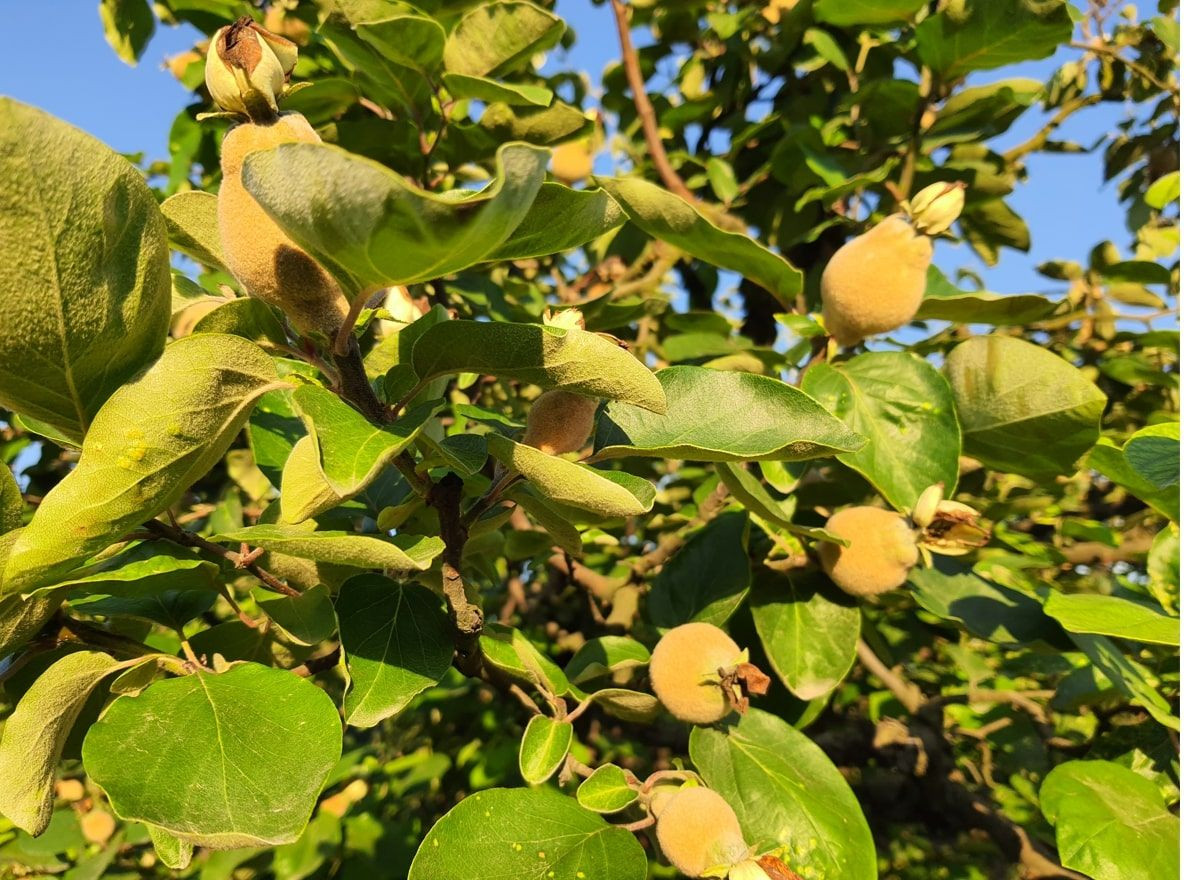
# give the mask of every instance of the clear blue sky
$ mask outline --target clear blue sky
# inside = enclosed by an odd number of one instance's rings
[[[161,158],[167,156],[167,136],[172,119],[187,100],[188,92],[161,66],[166,57],[191,47],[198,34],[190,28],[159,27],[138,68],[125,66],[105,42],[95,0],[0,0],[7,39],[0,57],[0,92],[50,111],[98,137],[119,151]],[[1097,153],[1080,155],[1036,155],[1029,158],[1029,178],[1008,200],[1029,221],[1033,241],[1030,255],[1005,250],[999,266],[987,270],[967,248],[941,245],[936,260],[948,273],[962,266],[981,272],[990,288],[999,292],[1058,291],[1062,287],[1035,274],[1033,267],[1043,260],[1057,258],[1083,259],[1095,242],[1110,237],[1125,251],[1130,238],[1112,188],[1101,185],[1101,157]],[[558,0],[558,9],[580,38],[563,63],[586,69],[594,85],[617,50],[610,9],[582,0]],[[1089,145],[1123,118],[1124,110],[1105,104],[1078,114],[1057,136]],[[1016,75],[1045,80],[1055,67],[1076,54],[1064,49],[1054,58],[977,75],[979,83]],[[1019,142],[1040,126],[1043,114],[1033,108],[998,141],[1001,148]],[[639,31],[637,41],[643,45],[647,36]]]

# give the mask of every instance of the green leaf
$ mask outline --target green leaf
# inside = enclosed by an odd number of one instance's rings
[[[619,719],[632,723],[650,726],[660,715],[662,707],[656,697],[651,694],[623,688],[610,687],[598,690],[591,695],[591,699],[610,715]]]
[[[582,685],[587,682],[607,675],[632,669],[648,664],[651,654],[645,646],[629,637],[609,635],[588,640],[578,649],[566,666],[564,671],[573,684]]]
[[[500,74],[524,65],[532,56],[554,46],[564,33],[565,26],[562,20],[548,11],[528,2],[495,2],[482,4],[465,15],[449,35],[443,51],[444,65],[448,71],[471,76],[483,76]]]
[[[449,620],[440,598],[427,588],[411,583],[401,584],[377,574],[362,574],[349,579],[341,588],[336,604],[350,684],[345,700],[346,723],[356,727],[371,727],[405,709],[414,697],[438,683],[450,667],[453,651]]]
[[[1040,787],[1040,807],[1046,819],[1055,826],[1058,853],[1064,866],[1085,873],[1095,880],[1155,880],[1177,876],[1180,869],[1180,818],[1169,811],[1156,784],[1125,767],[1103,760],[1074,760],[1062,764],[1049,773]]]
[[[952,284],[937,267],[930,266],[925,294],[916,317],[925,320],[942,320],[963,324],[987,324],[1001,326],[1029,324],[1047,318],[1062,308],[1062,304],[1036,294],[1014,294],[1004,295],[983,291],[964,291]]]
[[[186,624],[211,608],[217,600],[218,594],[212,591],[184,590],[171,589],[151,595],[133,596],[117,596],[93,595],[71,601],[71,607],[83,613],[108,617],[128,616],[155,622],[179,632]]]
[[[57,592],[85,595],[99,595],[132,597],[146,597],[169,590],[198,590],[213,591],[217,589],[218,566],[186,549],[164,540],[158,541],[145,541],[119,553],[97,566],[45,588]]]
[[[412,357],[412,365],[421,382],[437,376],[465,372],[493,375],[594,396],[627,401],[655,412],[664,412],[666,403],[662,388],[652,372],[629,352],[599,334],[573,328],[567,329],[547,325],[455,320],[438,323],[428,329],[416,341]]]
[[[1108,479],[1126,489],[1158,512],[1178,523],[1180,516],[1180,491],[1175,485],[1162,489],[1139,474],[1121,449],[1107,438],[1102,438],[1092,449],[1086,462],[1087,466],[1098,471]]]
[[[528,789],[494,789],[469,796],[440,819],[427,834],[411,866],[407,880],[488,880],[495,877],[513,878],[584,877],[590,880],[646,880],[647,855],[632,833],[609,824],[598,815],[581,807],[575,800],[548,788]]]
[[[484,657],[494,668],[516,680],[525,682],[543,690],[553,696],[561,696],[570,690],[570,684],[564,672],[552,661],[543,655],[539,651],[521,631],[503,624],[491,623],[486,625],[479,639]]]
[[[997,264],[1001,247],[1007,247],[1026,252],[1030,249],[1031,243],[1030,231],[1025,220],[1001,198],[975,200],[967,204],[958,220],[968,243],[987,264],[992,266]]]
[[[339,715],[330,698],[315,685],[288,672],[243,662],[218,675],[201,668],[191,675],[156,682],[137,696],[120,696],[90,729],[82,747],[83,763],[90,777],[104,789],[116,813],[123,819],[152,824],[191,844],[223,848],[283,844],[297,839],[308,820],[325,779],[340,757],[342,737]],[[162,796],[161,780],[167,780],[170,791],[186,793],[184,797]]]
[[[192,333],[223,333],[237,336],[260,343],[287,345],[287,335],[274,310],[260,299],[244,297],[231,300],[217,307],[199,319],[192,329]]]
[[[235,530],[218,536],[217,540],[237,543],[245,542],[251,546],[300,558],[362,568],[385,568],[399,571],[426,570],[443,550],[444,544],[440,538],[402,535],[389,539],[343,531],[313,531],[305,526],[260,524]]]
[[[579,784],[576,795],[578,803],[586,809],[603,814],[610,814],[619,812],[637,801],[639,795],[636,789],[630,786],[625,771],[613,764],[603,764]]]
[[[519,140],[538,145],[552,145],[588,134],[594,127],[593,122],[579,109],[556,99],[547,108],[515,108],[503,103],[488,105],[478,125],[497,141]]]
[[[0,660],[23,646],[38,633],[53,616],[61,604],[61,598],[37,597],[25,598],[19,595],[0,596]],[[5,555],[0,551],[0,560]],[[0,547],[4,539],[0,538]]]
[[[817,745],[783,720],[759,710],[751,709],[735,724],[714,728],[696,727],[691,734],[690,755],[703,779],[735,808],[747,841],[753,845],[778,844],[792,847],[794,869],[807,876],[843,878],[847,880],[874,880],[877,876],[875,847],[867,823],[857,800],[843,777]]]
[[[976,70],[985,70],[1019,62],[1044,58],[1052,54],[1060,44],[1069,42],[1074,28],[1066,4],[1061,0],[993,0],[993,2],[975,2],[948,7],[923,21],[916,29],[917,50],[922,63],[949,82]]]
[[[23,515],[24,501],[21,489],[9,467],[0,462],[0,536],[21,526]]]
[[[914,353],[903,352],[871,352],[836,365],[819,363],[806,371],[801,388],[854,430],[870,439],[859,451],[837,455],[839,460],[864,476],[898,511],[910,511],[925,488],[941,481],[951,494],[958,481],[961,438],[952,389],[943,374]]]
[[[658,627],[669,628],[692,621],[704,621],[722,627],[747,595],[751,577],[748,549],[748,515],[742,512],[723,513],[694,533],[662,568],[652,584],[646,606],[649,619]]]
[[[3,592],[26,592],[48,582],[180,500],[189,488],[219,462],[247,419],[256,398],[280,384],[273,363],[259,347],[244,339],[220,334],[199,334],[172,343],[151,367],[114,393],[98,413],[84,442],[78,466],[49,491],[13,549],[4,572]]]
[[[1122,652],[1120,648],[1106,636],[1071,632],[1070,638],[1089,659],[1092,664],[1109,679],[1122,694],[1142,706],[1162,725],[1176,731],[1180,731],[1180,719],[1166,700],[1152,684],[1153,676],[1148,669]]]
[[[171,196],[161,204],[160,209],[165,219],[170,245],[176,250],[211,268],[227,272],[217,220],[217,195],[201,191],[188,191]]]
[[[934,567],[915,567],[909,575],[909,584],[919,605],[927,611],[943,619],[958,622],[973,636],[1004,644],[1024,644],[1040,640],[1060,643],[1065,639],[1058,627],[1045,613],[1039,601],[1029,595],[984,579],[959,562],[946,557],[935,556]]]
[[[1077,461],[1099,439],[1099,420],[1107,397],[1076,368],[1049,351],[1022,340],[1001,336],[972,338],[956,347],[947,357],[946,372],[952,386],[962,427],[965,452],[994,469],[1042,480],[1073,472]]]
[[[966,141],[982,141],[1004,133],[1023,112],[1044,93],[1043,83],[1035,79],[1011,78],[984,85],[964,88],[957,91],[942,105],[933,123],[925,132],[923,142],[928,149]]]
[[[735,499],[740,502],[750,511],[762,519],[787,529],[796,530],[800,528],[791,523],[796,501],[792,498],[782,502],[773,497],[764,486],[759,477],[752,474],[743,464],[724,462],[717,462],[714,467],[721,480]]]
[[[1141,478],[1159,489],[1165,489],[1179,483],[1180,471],[1180,431],[1178,422],[1170,422],[1146,427],[1138,431],[1128,440],[1123,449],[1124,455],[1132,470]]]
[[[634,223],[651,236],[670,243],[694,257],[718,267],[735,271],[764,288],[787,309],[793,310],[795,299],[802,289],[802,273],[782,257],[763,247],[746,235],[720,228],[680,197],[639,178],[612,178],[596,176],[594,180],[618,202]]]
[[[50,115],[7,98],[0,98],[0,213],[4,218],[4,233],[0,240],[0,282],[7,319],[0,323],[0,405],[54,427],[77,445],[107,397],[161,352],[167,335],[171,301],[171,277],[164,221],[140,171],[98,141]]]
[[[129,65],[135,66],[142,54],[155,29],[155,18],[147,0],[100,0],[99,11],[103,26],[105,38],[121,59]]]
[[[498,149],[496,175],[491,184],[477,194],[463,189],[437,195],[414,187],[405,177],[380,164],[325,144],[289,144],[251,154],[244,163],[243,182],[247,189],[286,233],[338,276],[352,293],[425,281],[457,272],[489,258],[527,215],[545,176],[548,152],[522,143],[509,143]]]
[[[816,20],[839,26],[866,25],[883,25],[910,20],[925,3],[924,0],[816,0],[813,12]]]
[[[605,517],[632,516],[648,512],[653,506],[655,494],[652,484],[645,480],[622,472],[603,471],[554,456],[494,434],[486,436],[490,453],[511,471],[521,474],[546,499]]]
[[[192,844],[181,840],[163,829],[147,824],[147,829],[153,845],[157,858],[168,867],[176,871],[181,871],[187,868],[191,862],[194,848]]]
[[[596,458],[606,458],[635,455],[705,461],[733,461],[764,460],[796,461],[858,450],[867,442],[805,393],[779,380],[754,374],[720,371],[690,366],[674,366],[656,374],[666,395],[667,413],[659,416],[623,402],[610,402],[599,417],[595,438]]]
[[[45,670],[22,697],[0,732],[0,776],[5,782],[0,788],[0,813],[18,827],[33,835],[40,835],[48,826],[53,810],[55,770],[67,737],[81,710],[100,681],[121,665],[108,655],[92,651],[80,651],[67,655]]]
[[[280,521],[285,524],[300,524],[340,505],[344,499],[333,489],[323,471],[316,442],[310,434],[298,439],[284,463],[281,480]]]
[[[1045,602],[1044,611],[1070,632],[1097,634],[1140,642],[1177,646],[1180,644],[1180,622],[1178,618],[1169,617],[1148,606],[1115,596],[1091,594],[1070,594],[1053,591]]]
[[[558,183],[548,182],[542,185],[524,220],[519,224],[512,234],[488,259],[501,261],[523,259],[562,253],[589,242],[622,225],[626,219],[618,204],[603,189],[575,190]]]
[[[471,99],[491,103],[500,102],[513,106],[549,106],[555,94],[547,87],[517,83],[504,83],[485,77],[454,73],[444,73],[443,84],[455,99]]]
[[[534,715],[528,723],[521,741],[518,759],[521,776],[529,785],[540,785],[548,780],[559,768],[566,758],[573,739],[573,725],[567,722],[556,720],[544,715]]]
[[[1180,537],[1178,529],[1169,524],[1158,532],[1148,553],[1147,570],[1149,581],[1149,590],[1159,603],[1168,611],[1178,610],[1179,604],[1180,570]],[[0,647],[0,655],[5,652]],[[4,627],[0,623],[0,632]],[[0,645],[4,642],[0,636]]]
[[[404,415],[390,424],[376,426],[330,391],[319,386],[302,385],[293,392],[293,399],[308,428],[318,454],[323,473],[330,488],[342,499],[350,498],[365,489],[394,458],[411,444],[423,426],[440,408],[441,404],[432,402],[411,407]]]
[[[796,574],[788,578],[763,568],[755,583],[749,602],[757,632],[773,670],[792,693],[805,702],[825,696],[842,682],[853,665],[861,629],[859,605],[834,589],[826,578],[816,574]]]
[[[506,493],[506,497],[515,502],[525,510],[535,522],[542,526],[552,538],[557,546],[570,556],[579,557],[583,555],[582,537],[575,526],[561,513],[541,498],[527,485],[515,485]]]
[[[363,21],[354,28],[359,36],[387,60],[430,76],[437,72],[442,64],[446,35],[443,27],[434,19],[418,15],[397,15],[377,21]]]
[[[333,600],[328,587],[324,584],[318,584],[297,596],[288,596],[275,593],[260,587],[253,590],[252,595],[260,609],[294,642],[301,645],[315,645],[330,637],[337,630],[337,621],[334,611]]]

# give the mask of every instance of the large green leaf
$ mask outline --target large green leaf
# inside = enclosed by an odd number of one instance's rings
[[[937,267],[930,266],[925,296],[916,315],[920,319],[943,320],[961,324],[1020,325],[1032,323],[1048,317],[1062,308],[1062,304],[1037,294],[1014,294],[1004,295],[983,291],[965,291],[952,284]]]
[[[449,35],[443,50],[444,65],[448,71],[471,76],[495,75],[507,72],[526,63],[534,55],[552,47],[564,33],[565,26],[562,20],[548,11],[528,2],[494,2],[481,4],[463,17]]]
[[[992,0],[988,2],[975,2],[951,5],[922,22],[916,29],[917,50],[922,62],[946,80],[954,80],[976,70],[985,70],[1019,62],[1044,58],[1052,54],[1060,44],[1068,42],[1072,36],[1073,26],[1065,0]]]
[[[211,268],[227,271],[217,222],[217,198],[215,194],[198,191],[188,191],[171,196],[162,203],[160,208],[166,222],[170,246]]]
[[[828,579],[819,575],[799,574],[787,577],[763,568],[754,585],[749,601],[756,629],[769,662],[778,676],[790,691],[801,700],[809,701],[827,694],[843,681],[854,663],[861,626],[859,605],[833,588]]]
[[[694,533],[662,568],[649,591],[646,606],[649,618],[656,626],[668,628],[692,621],[702,621],[722,627],[748,593],[751,576],[748,548],[749,527],[747,514],[739,511],[722,514]]]
[[[1180,731],[1180,718],[1154,684],[1155,679],[1150,670],[1123,652],[1121,648],[1106,636],[1081,633],[1071,633],[1070,638],[1098,670],[1115,685],[1119,692],[1145,708],[1154,719],[1164,726],[1176,731]]]
[[[494,789],[469,796],[445,815],[429,830],[412,863],[407,880],[489,880],[493,878],[586,878],[590,880],[643,880],[647,875],[647,855],[631,832],[612,826],[595,813],[583,808],[573,799],[548,788],[531,789]]]
[[[342,642],[351,686],[345,698],[346,723],[358,727],[371,727],[403,710],[415,696],[439,682],[451,664],[453,649],[449,620],[440,598],[425,587],[414,584],[401,584],[377,574],[362,574],[349,579],[342,587],[336,603]]]
[[[1044,611],[1070,632],[1097,634],[1140,642],[1180,646],[1180,619],[1167,616],[1149,606],[1116,596],[1089,594],[1052,592],[1044,604]]]
[[[1177,485],[1180,479],[1180,427],[1177,421],[1145,427],[1135,433],[1125,444],[1123,450],[1125,458],[1133,471],[1142,479],[1161,490]]]
[[[787,309],[793,309],[795,299],[802,289],[802,273],[782,257],[763,247],[746,235],[720,228],[682,198],[640,178],[611,178],[598,176],[593,179],[616,200],[635,223],[651,236],[670,243],[694,257],[718,267],[734,271],[765,288]]]
[[[392,539],[341,531],[315,531],[303,525],[260,524],[231,531],[218,536],[219,540],[247,543],[251,546],[300,558],[361,568],[383,568],[401,571],[425,570],[443,550],[443,541],[437,537],[399,536]]]
[[[1073,472],[1077,461],[1099,438],[1099,422],[1107,397],[1077,369],[1051,352],[1020,339],[995,335],[973,338],[957,346],[947,357],[946,369],[954,394],[966,452],[993,469],[1041,480]]]
[[[926,130],[923,143],[927,149],[965,141],[983,141],[1002,133],[1034,102],[1043,95],[1044,87],[1040,81],[1026,78],[1011,78],[983,85],[964,88],[956,92],[943,104],[931,126]]]
[[[575,190],[558,183],[543,183],[528,213],[512,234],[488,259],[495,260],[515,260],[561,253],[584,244],[620,226],[626,219],[618,204],[603,189]]]
[[[864,25],[881,25],[910,20],[925,3],[925,0],[817,0],[812,11],[816,20],[839,26]]]
[[[545,715],[534,715],[527,724],[519,749],[519,771],[524,781],[531,785],[539,785],[547,781],[559,768],[566,758],[573,739],[573,727],[571,723],[557,720]]]
[[[726,727],[697,727],[691,732],[690,755],[705,781],[735,808],[747,841],[754,846],[778,844],[792,847],[794,869],[801,873],[852,880],[874,880],[877,876],[875,849],[867,822],[853,793],[835,766],[811,740],[778,717],[752,708],[737,722]]]
[[[598,458],[635,455],[708,461],[780,460],[795,461],[859,450],[866,442],[804,392],[767,376],[679,365],[661,371],[656,375],[666,395],[667,411],[661,416],[622,402],[610,402],[598,420],[595,441]]]
[[[375,21],[360,22],[355,28],[357,35],[389,61],[410,68],[426,75],[432,75],[438,71],[442,63],[446,37],[444,29],[438,22],[425,16],[401,14]]]
[[[958,462],[961,451],[960,431],[951,388],[943,374],[915,354],[904,352],[872,352],[837,365],[820,363],[806,371],[801,388],[857,432],[869,438],[869,442],[856,452],[838,455],[840,461],[862,474],[898,511],[910,511],[925,488],[940,481],[951,494],[959,478]]]
[[[19,527],[22,521],[24,504],[23,494],[11,470],[4,464],[0,462],[0,535],[7,533]]]
[[[665,412],[666,403],[662,387],[651,371],[629,352],[603,336],[588,331],[536,324],[468,321],[440,322],[426,330],[415,343],[411,363],[421,382],[436,376],[464,372],[488,374],[615,400],[622,400],[656,412]]]
[[[1156,784],[1124,766],[1102,760],[1074,760],[1056,767],[1045,779],[1040,789],[1040,805],[1046,819],[1055,826],[1058,853],[1065,866],[1084,873],[1095,880],[1160,880],[1178,876],[1180,868],[1180,819],[1168,810]]]
[[[438,411],[440,403],[428,403],[415,406],[394,422],[379,426],[373,424],[333,393],[319,386],[302,385],[293,392],[293,401],[306,422],[327,483],[341,499],[350,498],[366,488],[390,462],[393,458],[409,446],[428,419]]]
[[[652,484],[645,480],[622,472],[602,471],[557,457],[491,433],[486,437],[490,453],[509,469],[524,476],[544,498],[605,517],[631,516],[648,512],[653,506],[655,494]]]
[[[102,408],[86,436],[78,466],[49,492],[12,550],[4,572],[3,592],[26,592],[49,581],[180,500],[184,493],[220,460],[247,419],[256,398],[280,384],[272,361],[258,346],[239,337],[201,333],[172,343],[150,368],[115,392]]]
[[[149,823],[193,844],[222,848],[283,844],[297,839],[308,820],[322,785],[341,755],[342,732],[337,710],[326,693],[297,675],[252,663],[240,663],[217,675],[202,668],[187,676],[159,681],[135,696],[119,697],[87,734],[82,751],[84,765],[91,778],[104,789],[116,813],[126,820]]]
[[[443,77],[444,85],[454,98],[475,100],[490,103],[500,102],[513,106],[549,106],[554,98],[553,91],[543,86],[514,83],[502,83],[486,77],[447,72]]]
[[[81,651],[67,655],[44,671],[22,697],[0,732],[0,813],[18,827],[36,836],[48,826],[53,810],[55,770],[65,742],[74,723],[93,690],[103,678],[118,668],[119,664],[107,654],[91,651]]]
[[[279,594],[260,587],[251,592],[259,608],[294,642],[301,645],[314,645],[328,638],[338,628],[330,589],[324,584],[318,584],[297,596]]]
[[[443,195],[423,191],[383,165],[332,146],[313,144],[289,144],[250,155],[244,164],[243,179],[245,187],[291,237],[333,271],[353,291],[373,291],[393,285],[421,282],[457,272],[489,258],[506,240],[527,215],[544,179],[548,152],[522,143],[509,143],[497,150],[497,173],[489,186],[477,193],[459,189]]]
[[[1180,518],[1180,492],[1178,486],[1160,487],[1140,475],[1122,449],[1107,438],[1101,438],[1091,451],[1086,463],[1089,467],[1096,470],[1113,482],[1123,487],[1157,511],[1178,523]]]
[[[164,220],[140,171],[98,141],[50,115],[7,98],[0,98],[0,284],[6,316],[0,323],[0,405],[47,424],[79,443],[105,400],[145,364],[160,354],[166,338],[171,304],[171,277]]]
[[[70,593],[72,598],[79,595],[99,595],[133,597],[151,596],[169,590],[217,590],[218,566],[187,549],[163,540],[142,542],[72,576],[45,589],[55,592]]]

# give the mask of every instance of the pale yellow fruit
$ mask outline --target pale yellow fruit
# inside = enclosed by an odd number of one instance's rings
[[[104,844],[109,840],[116,828],[116,822],[110,813],[99,810],[94,810],[83,815],[80,819],[80,828],[85,839],[91,843]]]
[[[747,857],[748,851],[738,819],[733,809],[719,794],[707,788],[695,787],[681,790],[669,799],[657,820],[656,830],[659,846],[670,863],[685,875],[695,878],[704,876],[713,869],[729,867]]]
[[[83,799],[86,793],[83,785],[81,781],[74,779],[63,779],[55,783],[55,793],[57,797],[69,802],[75,802]]]
[[[320,139],[302,114],[285,114],[270,124],[244,123],[229,130],[222,144],[223,181],[218,196],[218,220],[221,243],[227,266],[249,295],[255,296],[283,311],[301,334],[319,333],[329,338],[336,334],[350,307],[338,284],[311,256],[290,240],[242,185],[242,169],[245,158],[251,153],[287,143],[320,143]]]
[[[592,174],[594,165],[594,156],[590,140],[579,140],[566,142],[554,148],[552,155],[551,170],[555,177],[562,182],[569,185],[585,179]]]
[[[695,622],[676,627],[665,634],[654,649],[649,665],[650,681],[654,693],[670,713],[681,720],[697,724],[712,724],[724,718],[734,710],[721,684],[720,669],[730,669],[742,661],[742,649],[724,632],[711,624]]]
[[[818,546],[822,567],[837,586],[852,596],[873,596],[901,587],[919,557],[916,536],[905,517],[888,510],[867,506],[856,506],[837,512],[828,519],[825,529],[850,542],[846,547],[830,542]]]
[[[840,345],[851,346],[869,336],[897,329],[913,319],[925,293],[927,272],[932,256],[932,243],[927,237],[918,235],[910,224],[900,216],[892,216],[882,221],[867,232],[849,241],[835,253],[824,269],[821,282],[823,317],[827,329]]]
[[[550,455],[560,455],[580,450],[592,431],[598,399],[560,390],[553,390],[544,393],[533,403],[528,415],[524,443]]]

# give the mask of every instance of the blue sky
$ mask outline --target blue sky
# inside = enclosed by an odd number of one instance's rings
[[[12,0],[0,0],[8,39],[0,59],[0,92],[45,109],[94,135],[123,153],[143,152],[149,159],[167,156],[167,135],[173,117],[187,101],[188,92],[162,67],[165,58],[190,47],[198,34],[190,28],[159,27],[138,68],[124,65],[105,42],[95,0],[53,0],[52,4]],[[1034,273],[1034,265],[1051,258],[1084,259],[1095,242],[1110,237],[1125,251],[1130,238],[1111,186],[1103,187],[1100,155],[1033,155],[1028,162],[1029,178],[1008,200],[1028,220],[1032,233],[1032,253],[1005,252],[998,266],[988,269],[965,247],[942,244],[935,260],[948,273],[964,266],[981,273],[990,289],[1007,293],[1034,291],[1060,292],[1060,286]],[[577,43],[565,58],[554,60],[586,70],[595,85],[602,70],[618,51],[609,7],[595,7],[587,0],[558,0],[557,10],[578,34]],[[1090,145],[1125,116],[1124,108],[1104,104],[1078,114],[1060,130],[1058,137]],[[1020,75],[1045,80],[1054,68],[1077,54],[1067,48],[1053,58],[976,75],[978,83]],[[997,142],[1002,149],[1021,141],[1042,125],[1042,113],[1033,108]],[[42,35],[47,27],[52,29],[52,62],[45,59],[47,44]],[[647,36],[639,31],[635,39],[643,45]],[[47,4],[54,12],[47,23]]]

